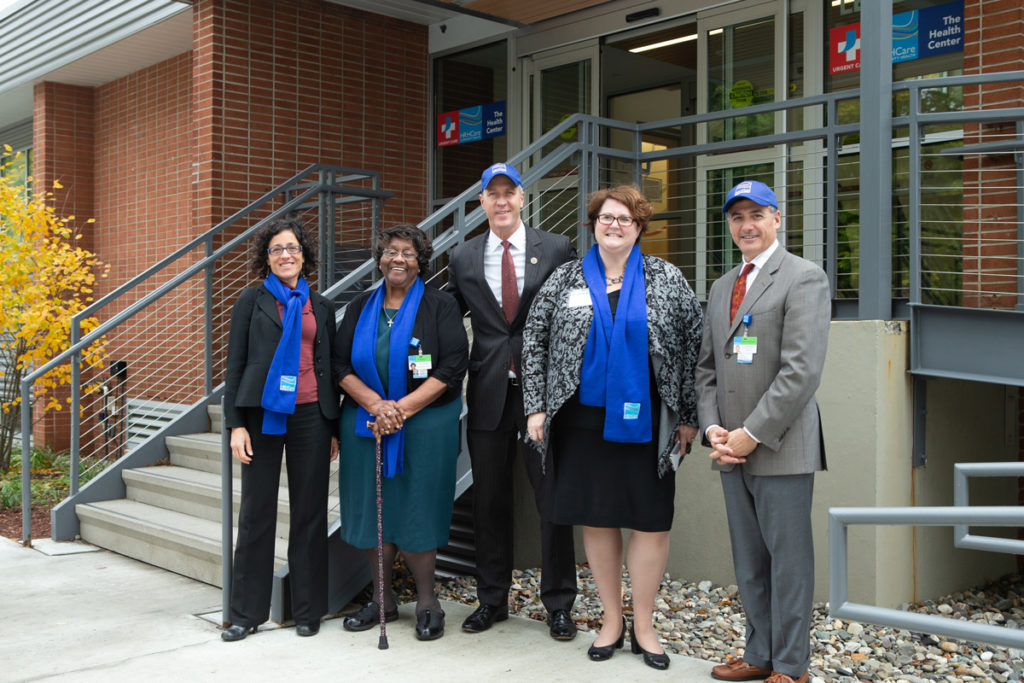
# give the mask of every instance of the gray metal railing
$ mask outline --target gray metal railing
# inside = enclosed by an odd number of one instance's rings
[[[1014,462],[1012,463],[958,463],[954,465],[954,506],[958,508],[969,509],[969,478],[1024,477],[1024,462]],[[969,534],[969,527],[964,524],[954,525],[954,545],[958,548],[965,548],[995,552],[1024,555],[1024,540],[975,535]]]
[[[978,623],[863,604],[848,601],[848,558],[847,547],[848,525],[888,525],[949,526],[975,524],[990,526],[1024,526],[1024,508],[1017,506],[961,507],[931,507],[829,508],[829,614],[835,618],[884,625],[913,631],[937,634],[1013,648],[1024,648],[1024,630]]]
[[[392,194],[381,190],[378,172],[321,164],[312,165],[84,309],[73,319],[70,348],[23,377],[20,387],[22,452],[31,453],[33,388],[38,379],[65,362],[71,364],[70,406],[71,500],[78,496],[83,456],[88,454],[91,468],[105,467],[127,455],[124,446],[128,426],[123,403],[110,403],[96,387],[113,380],[122,393],[124,379],[130,375],[143,396],[178,406],[209,398],[214,392],[227,332],[227,305],[250,280],[245,262],[246,242],[259,227],[278,217],[302,211],[305,218],[316,212],[321,287],[334,282],[335,250],[345,239],[338,231],[338,214],[368,202],[373,206],[368,212],[360,208],[358,225],[370,232],[379,228],[380,204]],[[108,381],[102,378],[102,369],[83,367],[83,354],[93,343],[102,343],[107,359],[122,359],[124,372]],[[31,540],[30,467],[22,470],[23,498],[22,533],[24,543]],[[82,337],[81,322],[87,317],[107,318]],[[118,445],[113,453],[97,456],[110,441]],[[54,537],[61,538],[65,526],[55,523]],[[366,239],[359,234],[360,246]]]

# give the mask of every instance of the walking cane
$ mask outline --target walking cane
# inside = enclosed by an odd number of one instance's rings
[[[384,603],[384,589],[383,544],[382,511],[382,463],[381,440],[380,434],[376,431],[375,458],[376,501],[377,541],[377,573],[380,634],[378,646],[380,650],[388,649]],[[367,426],[372,429],[372,423],[368,421]]]

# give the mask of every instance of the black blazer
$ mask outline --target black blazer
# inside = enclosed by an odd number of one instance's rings
[[[468,342],[460,311],[456,302],[451,296],[426,284],[413,326],[412,335],[421,341],[423,353],[432,355],[432,366],[427,375],[446,383],[447,389],[430,406],[443,405],[461,396],[462,386],[468,363]],[[333,345],[332,366],[335,387],[346,376],[355,373],[351,360],[354,332],[360,315],[373,291],[361,292],[348,306]],[[407,393],[411,393],[421,385],[425,379],[414,379],[411,371],[407,371]]]
[[[265,382],[282,332],[282,321],[273,296],[262,284],[242,291],[232,310],[226,365],[224,404],[224,421],[228,428],[245,426],[242,407],[260,407]],[[335,311],[331,302],[317,292],[310,290],[310,296],[317,326],[314,348],[314,367],[317,383],[319,405],[325,418],[336,422],[339,417],[339,394],[331,373],[331,350],[336,334]]]
[[[474,339],[470,356],[467,395],[469,429],[496,430],[502,415],[508,382],[508,359],[511,352],[516,368],[522,368],[522,332],[533,298],[546,280],[559,265],[576,257],[576,251],[567,237],[526,227],[525,279],[516,314],[509,325],[484,275],[484,250],[489,231],[463,243],[453,251],[449,261],[447,291],[455,296],[463,312],[470,311]]]

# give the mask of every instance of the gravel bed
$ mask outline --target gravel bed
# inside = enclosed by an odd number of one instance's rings
[[[925,681],[1006,683],[1024,681],[1024,650],[996,647],[885,627],[838,620],[828,616],[826,603],[815,603],[811,636],[813,640],[810,672],[813,683],[872,681],[915,683]],[[709,581],[691,582],[673,579],[666,573],[656,602],[655,625],[667,651],[719,663],[742,655],[745,644],[742,607],[736,585],[718,586]],[[956,593],[938,600],[902,605],[902,609],[1024,630],[1024,576],[1011,575],[972,590]],[[547,616],[539,598],[539,569],[515,570],[509,611],[522,616],[543,621]],[[589,566],[578,565],[579,593],[572,614],[579,629],[586,632],[600,629],[601,607]],[[437,585],[440,598],[475,605],[475,578],[438,579]],[[414,587],[406,571],[396,568],[395,585],[401,602],[415,600]],[[625,601],[628,606],[630,588],[628,578],[624,575]]]

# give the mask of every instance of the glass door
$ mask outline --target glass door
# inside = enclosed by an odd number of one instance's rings
[[[598,112],[598,68],[600,51],[597,40],[536,54],[523,60],[524,142],[528,145],[575,113],[592,114]],[[575,241],[582,237],[581,247],[585,246],[588,235],[581,227],[577,210],[578,192],[579,158],[574,157],[562,162],[533,187],[527,188],[527,206],[523,219],[532,226],[568,236]],[[580,132],[571,127],[526,163],[527,167],[536,163],[563,143],[576,141]]]
[[[804,23],[807,18],[801,1],[790,2],[790,15],[785,14],[786,3],[773,1],[745,5],[738,9],[710,11],[698,15],[698,112],[710,113],[740,109],[806,95],[804,77],[808,71],[805,57],[815,51],[806,49]],[[820,147],[776,145],[769,142],[755,149],[699,155],[697,162],[696,261],[695,290],[702,299],[713,281],[740,262],[739,250],[734,247],[720,208],[727,192],[735,183],[745,179],[761,180],[775,189],[784,218],[779,241],[802,256],[821,262],[823,226],[808,219],[808,209],[821,217],[820,178],[821,156]],[[697,141],[712,144],[778,134],[813,123],[799,113],[761,112],[700,124],[697,128]]]

